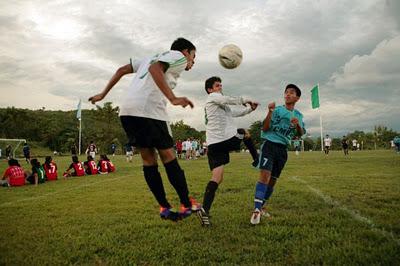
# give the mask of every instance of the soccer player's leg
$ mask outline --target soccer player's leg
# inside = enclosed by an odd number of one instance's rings
[[[254,209],[250,221],[251,224],[255,225],[260,223],[261,210],[263,205],[265,196],[267,189],[267,185],[270,178],[274,160],[273,154],[274,152],[272,142],[266,141],[262,144],[261,149],[260,160],[258,166],[260,170],[260,175],[259,180],[256,184],[255,188],[254,203]]]
[[[250,153],[253,159],[253,161],[252,165],[255,167],[257,167],[259,159],[259,155],[252,139],[250,134],[247,130],[240,128],[242,129],[237,129],[238,134],[242,135],[243,137],[243,142]]]
[[[175,153],[172,148],[167,149],[158,149],[162,161],[163,161],[164,165],[169,181],[176,191],[180,199],[181,205],[179,213],[181,218],[185,218],[191,215],[193,211],[198,211],[201,207],[199,203],[193,198],[189,197],[189,193],[185,175],[178,162],[176,158]]]
[[[224,167],[225,164],[229,163],[229,151],[224,151],[218,147],[218,144],[213,144],[209,146],[208,153],[208,161],[210,169],[212,172],[212,176],[211,180],[207,184],[205,190],[203,201],[203,207],[199,213],[198,211],[198,216],[203,227],[204,226],[211,226],[209,213],[213,202],[215,197],[216,192],[220,183],[223,181]]]
[[[177,212],[172,211],[172,207],[166,198],[166,195],[161,176],[158,170],[158,168],[155,150],[154,148],[139,148],[143,163],[143,170],[145,179],[147,184],[157,201],[160,206],[160,217],[163,219],[167,219],[175,221],[178,220],[179,216]]]

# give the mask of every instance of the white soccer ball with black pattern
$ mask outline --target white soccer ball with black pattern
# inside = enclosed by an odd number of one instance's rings
[[[233,44],[228,44],[221,48],[219,52],[219,59],[220,63],[224,68],[229,69],[233,69],[239,66],[242,60],[243,56],[241,49],[237,46]]]

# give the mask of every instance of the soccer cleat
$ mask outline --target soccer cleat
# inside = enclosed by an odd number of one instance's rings
[[[192,212],[191,208],[185,207],[182,203],[180,207],[179,214],[180,218],[184,219],[185,218],[189,217],[192,213]]]
[[[260,223],[260,220],[261,212],[257,207],[253,212],[251,218],[250,223],[254,225],[256,225]]]
[[[262,207],[261,212],[261,216],[268,218],[272,217],[270,216],[272,215],[268,212],[266,207]]]
[[[167,220],[176,221],[180,219],[180,214],[172,210],[172,208],[160,207],[160,217],[163,219]]]
[[[198,211],[197,212],[197,216],[199,217],[201,224],[201,225],[206,227],[211,226],[210,219],[209,215],[207,214],[203,208],[202,208]]]
[[[192,212],[195,212],[200,211],[201,207],[202,207],[200,203],[199,203],[192,197],[190,197],[190,201],[192,206],[191,207]]]

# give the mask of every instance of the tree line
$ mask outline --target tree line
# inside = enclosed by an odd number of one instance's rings
[[[76,117],[76,110],[72,111],[52,111],[43,109],[33,110],[9,107],[7,108],[0,108],[0,138],[18,139],[17,138],[25,139],[47,149],[64,153],[68,153],[73,145],[78,145],[79,131],[79,121]],[[87,110],[82,110],[82,152],[93,139],[101,152],[110,153],[110,144],[114,143],[121,149],[128,141],[119,119],[118,115],[119,111],[119,107],[113,107],[112,102],[105,102],[103,106],[97,105],[95,109]],[[382,149],[389,148],[390,140],[400,133],[381,125],[374,126],[373,132],[355,131],[346,135],[349,140],[356,139],[360,144],[362,141],[364,149]],[[204,141],[205,139],[205,131],[198,131],[181,120],[171,124],[171,130],[175,140],[184,140],[191,137]],[[250,125],[249,130],[258,148],[261,143],[260,133],[262,122],[256,121]],[[313,138],[305,136],[304,141],[305,150],[321,150],[320,138]],[[332,138],[332,149],[341,149],[341,138]],[[0,143],[0,148],[4,149],[4,143]]]

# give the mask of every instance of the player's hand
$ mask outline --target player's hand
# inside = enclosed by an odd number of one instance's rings
[[[95,95],[89,98],[88,100],[93,104],[94,104],[99,101],[101,101],[104,97],[102,93]]]
[[[259,103],[257,102],[252,102],[251,101],[250,106],[253,111],[258,107]]]
[[[175,97],[175,98],[171,100],[171,104],[174,105],[179,105],[185,108],[185,107],[189,105],[192,109],[194,107],[193,103],[187,98],[185,97]]]
[[[292,119],[291,117],[291,123],[296,126],[300,123],[299,122],[297,118],[293,117]]]
[[[269,112],[273,112],[275,108],[275,102],[272,102],[268,104],[268,108]]]

